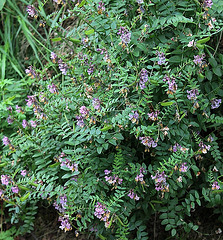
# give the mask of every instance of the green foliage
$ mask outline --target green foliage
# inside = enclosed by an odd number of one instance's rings
[[[3,16],[4,28],[0,31],[1,41],[0,53],[1,57],[0,81],[1,101],[0,105],[2,137],[0,172],[1,172],[1,190],[0,195],[9,209],[11,223],[16,225],[18,235],[32,231],[38,203],[43,202],[49,206],[54,206],[59,216],[60,228],[66,231],[73,230],[90,233],[101,239],[149,239],[149,223],[155,214],[159,216],[161,223],[174,239],[180,237],[180,233],[199,229],[191,214],[199,206],[213,208],[222,221],[223,208],[220,201],[222,193],[222,118],[221,99],[223,95],[221,76],[222,76],[223,56],[221,45],[223,22],[223,11],[221,1],[213,1],[213,6],[205,6],[205,2],[181,0],[173,1],[158,1],[112,0],[103,2],[95,1],[32,1],[32,5],[25,1],[7,0],[0,8]],[[20,38],[21,42],[14,39]]]

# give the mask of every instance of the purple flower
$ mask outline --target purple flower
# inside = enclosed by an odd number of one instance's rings
[[[181,147],[177,142],[172,148],[173,153],[174,152],[178,152],[176,151],[181,148]]]
[[[183,163],[182,163],[179,169],[180,172],[187,172],[188,168],[186,165],[188,163],[185,162]]]
[[[30,79],[33,79],[37,77],[37,75],[32,66],[29,66],[28,69],[25,70],[26,74],[32,78]]]
[[[105,175],[107,175],[111,173],[111,170],[104,170]]]
[[[205,154],[208,152],[206,151],[209,151],[211,146],[210,145],[206,145],[201,141],[199,144],[200,149],[197,151],[199,151]]]
[[[221,103],[222,100],[220,99],[215,99],[211,100],[211,109],[214,109],[219,107]]]
[[[8,185],[9,183],[9,176],[5,175],[1,175],[1,181],[3,185]]]
[[[67,74],[68,66],[67,64],[62,61],[62,59],[59,59],[58,62],[60,71],[61,71],[63,75],[66,75]]]
[[[137,123],[138,121],[139,115],[137,111],[132,111],[133,114],[129,114],[129,120],[133,121],[131,122],[133,123]]]
[[[27,13],[32,17],[37,18],[38,17],[37,12],[34,6],[30,5],[28,5],[26,9]]]
[[[217,181],[216,181],[214,182],[213,182],[212,186],[212,190],[216,190],[220,189],[220,186],[219,186]]]
[[[152,174],[151,177],[154,181],[155,179],[155,189],[158,191],[168,192],[169,190],[169,186],[166,181],[167,174],[166,176],[163,170],[162,174],[161,172],[160,174],[157,170],[157,172],[154,177]]]
[[[142,0],[136,0],[138,4],[141,4],[145,2]]]
[[[141,182],[143,185],[145,182],[143,178],[144,176],[141,172],[140,174],[136,176],[135,181],[137,182]]]
[[[108,221],[110,216],[110,212],[105,205],[99,202],[98,201],[96,207],[95,205],[95,210],[94,215],[101,220],[105,222],[107,222]]]
[[[81,106],[79,111],[82,117],[84,117],[88,115],[89,111],[85,106]]]
[[[19,190],[18,186],[14,186],[16,187],[11,187],[12,192],[14,193],[18,193],[19,191]]]
[[[31,127],[36,128],[37,126],[37,125],[36,121],[30,120],[30,123]]]
[[[52,85],[48,85],[48,88],[51,93],[58,93],[58,90],[55,84],[52,83]]]
[[[12,116],[10,114],[7,119],[8,124],[12,124],[14,120]]]
[[[168,92],[167,90],[167,94],[171,94],[175,93],[177,89],[177,85],[175,81],[175,79],[171,80],[173,81],[168,81],[169,87]]]
[[[123,180],[124,179],[119,178],[117,175],[109,176],[107,175],[111,173],[111,171],[105,170],[105,176],[106,174],[105,179],[108,183],[113,185],[113,187],[116,183],[116,185],[120,184],[118,185],[122,184]]]
[[[147,88],[146,87],[145,83],[148,81],[148,71],[146,69],[142,69],[140,75],[140,80],[139,84],[141,89]]]
[[[155,121],[159,119],[158,118],[159,111],[154,111],[156,112],[149,113],[147,114],[149,118],[149,120]]]
[[[23,129],[24,128],[28,127],[28,122],[24,119],[22,122]]]
[[[101,103],[99,99],[98,98],[94,98],[92,101],[92,103],[93,107],[97,110],[100,110],[101,108]]]
[[[59,221],[61,221],[61,226],[59,228],[65,231],[65,232],[68,231],[72,230],[72,227],[69,221],[69,219],[68,215],[63,215],[65,216],[60,216],[58,220]]]
[[[199,95],[199,93],[197,89],[191,89],[193,90],[188,91],[190,90],[187,90],[188,95],[187,96],[188,99],[191,100],[196,100],[197,99],[197,95]]]
[[[16,106],[16,111],[19,113],[23,113],[23,112],[22,108],[17,105]]]
[[[156,142],[150,137],[139,137],[139,140],[143,140],[140,142],[147,147],[151,148],[150,147],[156,148],[155,147],[157,146],[157,142]]]
[[[56,63],[57,55],[53,52],[51,52],[51,56],[50,57],[53,63]]]
[[[104,12],[105,10],[104,4],[101,0],[98,4],[98,13],[101,14],[102,14],[103,10]]]
[[[12,107],[10,106],[6,108],[8,109],[7,110],[11,112],[12,112]]]
[[[136,193],[135,194],[133,189],[130,189],[129,192],[128,196],[132,199],[133,199],[137,201],[139,200],[139,198]]]
[[[27,106],[31,107],[36,101],[36,97],[34,96],[27,96],[28,99],[26,99],[27,103]]]
[[[205,54],[201,54],[203,55],[198,55],[194,56],[194,60],[193,61],[195,64],[200,66],[200,68],[203,64],[203,60],[205,56]]]
[[[6,146],[11,144],[11,143],[8,137],[4,136],[2,140],[4,145]]]
[[[204,0],[204,3],[203,4],[204,8],[211,8],[211,7],[213,4],[212,0]]]
[[[94,72],[94,64],[91,64],[88,69],[87,71],[89,76],[90,75]]]
[[[27,172],[26,170],[21,170],[21,174],[24,178],[26,176]]]
[[[116,34],[120,35],[120,39],[122,40],[121,44],[125,45],[123,46],[128,46],[126,45],[130,42],[131,38],[131,33],[124,27],[120,27],[119,32]]]
[[[156,54],[159,58],[157,63],[159,64],[157,65],[164,65],[166,62],[165,54],[162,52],[157,51]]]

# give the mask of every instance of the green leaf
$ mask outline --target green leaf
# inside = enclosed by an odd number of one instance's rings
[[[29,191],[27,194],[20,198],[21,201],[24,201],[29,197],[30,193]]]
[[[180,63],[182,58],[180,57],[182,56],[180,56],[176,55],[178,56],[173,56],[169,58],[168,62],[173,63]]]
[[[85,34],[88,35],[93,34],[94,33],[94,29],[90,29],[90,30],[85,31]]]
[[[208,58],[208,60],[210,64],[213,68],[217,67],[218,63],[217,62],[214,58]]]
[[[208,42],[210,39],[210,37],[206,37],[206,38],[201,39],[196,42],[196,43],[201,44]]]
[[[1,0],[0,3],[0,12],[2,10],[6,1],[7,0]]]
[[[103,147],[99,146],[101,147],[97,147],[97,150],[98,154],[102,154],[101,153],[103,149]]]
[[[222,76],[222,72],[220,66],[219,66],[215,68],[213,68],[213,72],[218,76],[221,77]]]
[[[52,42],[57,42],[62,40],[62,38],[60,37],[55,38],[51,39]]]
[[[161,106],[170,106],[175,103],[173,102],[161,102],[161,104],[160,102]]]
[[[81,40],[72,38],[69,38],[69,42],[70,41],[77,44],[81,42]]]
[[[171,235],[174,236],[176,235],[176,229],[172,229],[171,231]]]
[[[103,132],[104,131],[107,131],[113,128],[113,126],[112,125],[108,125],[108,126],[103,127],[105,128],[99,129]]]

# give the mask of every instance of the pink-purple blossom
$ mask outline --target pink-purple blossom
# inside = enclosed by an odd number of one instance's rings
[[[36,101],[36,97],[34,96],[27,96],[28,99],[26,99],[27,103],[27,106],[31,107]]]
[[[10,180],[9,176],[7,175],[1,175],[1,181],[3,185],[8,185]]]
[[[201,141],[199,144],[200,149],[197,151],[199,151],[205,154],[208,152],[206,151],[209,151],[211,147],[210,145],[206,145]]]
[[[27,13],[32,17],[37,18],[38,14],[37,16],[37,12],[34,6],[32,5],[28,5],[26,9]]]
[[[188,99],[191,100],[196,100],[198,95],[199,95],[199,93],[197,89],[193,89],[191,90],[187,90],[188,95],[187,96]]]
[[[165,54],[162,52],[157,51],[156,54],[158,57],[158,63],[157,61],[158,65],[162,65],[166,64],[166,61]]]
[[[32,120],[30,120],[30,123],[31,127],[36,128],[37,126],[37,122]]]
[[[214,181],[212,185],[212,190],[219,190],[220,188],[220,187],[217,181]]]
[[[149,118],[149,120],[153,121],[157,121],[158,119],[158,117],[159,111],[154,111],[156,112],[149,113],[147,114]]]
[[[185,161],[184,164],[183,162],[179,168],[179,171],[182,172],[187,172],[188,168],[188,166],[186,166],[187,164]]]
[[[118,185],[122,184],[123,180],[124,179],[119,178],[116,174],[112,175],[109,176],[109,174],[112,172],[108,170],[106,170],[104,171],[106,176],[105,175],[105,179],[108,183],[114,185],[112,186],[117,185]]]
[[[135,194],[133,189],[132,189],[130,189],[128,195],[131,199],[133,199],[137,201],[140,199],[138,195],[136,193]]]
[[[12,124],[14,121],[13,117],[10,115],[9,115],[7,119],[8,124]]]
[[[21,174],[24,178],[26,176],[27,172],[26,170],[21,170]]]
[[[18,186],[13,186],[15,187],[11,187],[12,192],[14,193],[18,193],[19,191],[19,190]]]
[[[23,128],[29,127],[28,126],[28,122],[24,119],[23,118],[22,124]]]
[[[124,27],[120,27],[120,28],[117,34],[120,35],[120,39],[122,40],[121,44],[123,44],[125,46],[129,45],[128,44],[131,40],[131,32]]]
[[[155,148],[157,146],[157,142],[153,141],[155,140],[148,136],[144,137],[139,137],[139,140],[141,140],[141,143],[147,147],[152,148],[150,147]]]
[[[37,77],[37,75],[35,71],[32,66],[29,66],[25,71],[27,75],[31,77],[33,79]]]
[[[145,83],[148,81],[148,71],[146,69],[142,69],[140,73],[140,80],[139,85],[141,89],[147,88],[146,87]]]
[[[193,62],[197,65],[201,67],[203,64],[204,63],[203,60],[205,56],[205,54],[201,54],[203,55],[195,55],[194,58]]]
[[[105,205],[99,202],[97,202],[97,204],[95,206],[95,210],[94,215],[102,221],[106,222],[108,221],[110,216],[110,212]]]
[[[164,171],[161,173],[160,174],[158,170],[154,176],[152,174],[151,177],[154,181],[155,179],[155,189],[158,191],[168,192],[169,190],[169,184],[167,184],[166,180],[167,176],[164,172]]]
[[[100,110],[101,108],[101,103],[99,99],[98,98],[94,98],[92,101],[92,103],[93,107],[97,110]]]
[[[133,114],[129,114],[129,120],[133,121],[131,122],[133,123],[137,123],[138,119],[139,119],[139,115],[137,111],[132,111]]]
[[[205,7],[203,8],[211,8],[213,4],[212,0],[204,0],[203,6]]]
[[[66,75],[68,70],[68,65],[65,63],[64,63],[62,59],[59,59],[58,62],[59,68],[63,75]]]
[[[212,99],[211,102],[211,109],[214,109],[219,107],[221,103],[222,99]]]
[[[11,144],[11,143],[8,137],[4,136],[2,140],[4,145],[6,146]]]
[[[86,107],[87,106],[81,106],[79,111],[82,117],[86,117],[88,115],[89,111]]]
[[[60,216],[58,220],[59,221],[61,222],[61,226],[59,227],[60,229],[66,231],[64,232],[72,230],[72,227],[70,222],[69,221],[69,216],[67,215],[63,215],[65,216]]]

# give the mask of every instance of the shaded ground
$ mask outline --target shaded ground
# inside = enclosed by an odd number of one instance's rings
[[[179,233],[180,237],[181,238],[171,237],[169,232],[165,232],[164,226],[161,225],[157,216],[156,220],[152,219],[148,226],[149,240],[166,240],[170,239],[189,240],[223,240],[223,233],[217,233],[219,228],[223,230],[223,224],[218,221],[218,216],[214,215],[211,209],[198,208],[193,214],[194,224],[199,225],[198,233],[193,231],[188,234],[183,233]],[[18,237],[14,240],[78,240],[97,240],[97,238],[93,236],[82,235],[80,234],[77,238],[75,235],[75,231],[67,232],[66,233],[59,228],[58,216],[53,208],[41,208],[37,214],[35,224],[35,228],[32,234],[28,234],[22,237]],[[132,237],[128,239],[133,239]]]

